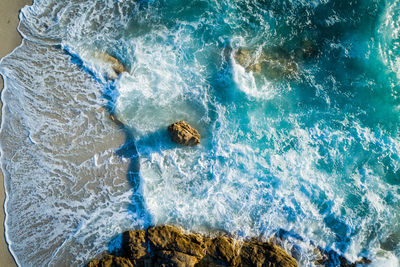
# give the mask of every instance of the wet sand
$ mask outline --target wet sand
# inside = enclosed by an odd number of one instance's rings
[[[18,24],[18,18],[19,10],[26,5],[31,5],[33,0],[0,0],[0,41],[1,39],[0,48],[0,58],[1,58],[8,54],[16,47],[21,43],[21,38],[19,34],[16,29]],[[0,171],[0,198],[1,202],[0,219],[2,227],[0,227],[0,266],[17,266],[8,250],[5,240],[4,235],[4,213],[3,206],[5,197],[3,176]],[[3,81],[0,77],[0,85],[1,91],[3,88]]]

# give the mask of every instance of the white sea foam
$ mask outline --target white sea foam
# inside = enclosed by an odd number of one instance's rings
[[[252,72],[246,72],[244,68],[238,64],[236,62],[233,66],[234,71],[234,79],[238,86],[240,90],[246,93],[249,97],[253,97],[255,99],[263,99],[267,100],[272,98],[278,93],[274,89],[273,84],[267,81],[263,81],[265,82],[261,87],[256,85],[255,77],[254,77]]]
[[[378,104],[390,102],[376,80],[365,75],[353,77],[346,62],[358,62],[373,56],[366,44],[352,46],[360,35],[346,40],[325,40],[319,49],[326,50],[326,58],[308,62],[296,58],[301,69],[296,80],[272,82],[257,76],[235,63],[233,51],[246,43],[256,51],[280,45],[294,24],[309,25],[315,7],[322,8],[331,1],[287,1],[282,8],[273,1],[271,10],[266,11],[258,2],[211,1],[205,9],[199,4],[197,14],[189,4],[182,7],[182,18],[174,20],[175,11],[168,2],[148,1],[70,1],[65,3],[42,0],[23,10],[20,29],[27,42],[0,64],[6,79],[4,118],[1,134],[2,161],[7,183],[7,238],[20,265],[43,265],[78,264],[105,249],[108,241],[117,233],[132,227],[143,227],[149,224],[177,223],[193,230],[223,229],[241,236],[271,236],[287,232],[282,245],[299,258],[300,265],[313,265],[313,246],[334,250],[354,261],[364,256],[372,259],[374,264],[396,264],[399,253],[398,239],[399,171],[400,139],[390,130],[399,120],[382,121],[387,115]],[[169,124],[182,119],[196,127],[203,137],[198,147],[180,147],[170,141],[166,128]],[[108,105],[132,136],[138,155],[122,157],[113,152],[124,142],[122,131],[112,124],[98,107]],[[113,82],[106,79],[111,67],[94,55],[104,52],[114,55],[126,66],[128,71]],[[76,64],[60,50],[39,44],[59,44],[71,54]],[[334,27],[341,23],[339,16],[331,15],[325,26]],[[347,68],[345,73],[335,73],[328,58],[333,55],[338,68]],[[376,92],[377,103],[366,94],[373,87]],[[297,10],[308,11],[305,21]],[[285,23],[279,25],[279,19],[286,16]],[[214,14],[223,14],[230,13],[222,18]]]
[[[63,265],[83,263],[94,254],[101,252],[113,236],[122,230],[137,225],[142,219],[131,216],[130,208],[134,203],[126,172],[129,165],[113,153],[124,141],[124,135],[107,117],[106,112],[98,109],[106,103],[101,96],[103,88],[69,60],[71,58],[60,50],[25,41],[14,53],[1,61],[1,69],[5,79],[5,87],[2,98],[4,102],[1,133],[2,163],[6,184],[7,193],[6,212],[6,234],[11,250],[19,265],[24,266],[54,265],[58,267],[61,259]],[[99,229],[100,234],[91,230]]]
[[[381,26],[378,31],[380,36],[381,41],[379,45],[380,49],[380,52],[385,63],[396,73],[398,78],[400,78],[400,56],[399,58],[400,48],[400,5],[398,1],[389,1],[387,4],[384,16],[382,16],[382,22]]]

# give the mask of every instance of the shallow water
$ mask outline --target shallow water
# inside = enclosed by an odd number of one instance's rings
[[[6,83],[1,134],[2,161],[8,195],[6,230],[11,249],[20,266],[78,265],[105,249],[110,239],[125,229],[165,223],[178,224],[193,230],[221,229],[244,237],[261,235],[267,237],[285,232],[285,246],[295,254],[301,265],[313,265],[310,244],[345,255],[351,261],[367,256],[378,266],[398,266],[400,236],[399,213],[400,186],[399,35],[400,30],[399,3],[394,1],[192,1],[190,5],[182,1],[71,1],[67,3],[43,0],[23,10],[19,27],[25,42],[0,64]],[[183,119],[196,127],[202,136],[202,144],[196,147],[179,147],[170,141],[166,128],[169,124]],[[129,70],[113,82],[106,79],[111,68],[95,56],[105,52],[117,57]],[[123,130],[109,120],[103,105],[127,126]]]

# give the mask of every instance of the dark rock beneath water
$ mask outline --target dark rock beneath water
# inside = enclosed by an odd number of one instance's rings
[[[371,260],[370,260],[364,257],[354,262],[349,262],[346,258],[332,250],[331,251],[327,251],[320,248],[315,248],[314,253],[316,257],[314,263],[315,265],[320,266],[333,266],[350,267],[365,266],[371,264]]]
[[[301,59],[307,60],[312,59],[318,56],[319,52],[318,46],[317,46],[316,42],[311,40],[305,39],[301,44],[299,48],[298,48],[296,52],[296,56]]]
[[[184,121],[183,120],[172,124],[168,127],[168,130],[171,135],[171,139],[175,142],[182,145],[188,146],[192,146],[196,145],[200,143],[200,135],[197,130]]]
[[[235,61],[239,64],[244,67],[248,67],[252,62],[252,58],[249,50],[243,48],[239,48],[234,54]]]
[[[105,63],[110,65],[112,70],[109,74],[108,72],[108,78],[111,79],[115,79],[122,73],[126,71],[125,68],[125,66],[115,57],[114,57],[107,53],[103,52],[96,52],[95,54],[94,52],[94,57],[104,62]]]
[[[234,54],[234,58],[237,63],[243,67],[244,67],[247,72],[252,72],[256,74],[265,76],[269,79],[279,79],[292,77],[298,75],[298,64],[294,60],[292,56],[284,50],[279,48],[271,48],[267,50],[265,49],[260,53],[256,53],[256,51],[251,52],[250,50],[243,48],[239,48]]]
[[[281,248],[269,242],[253,241],[242,241],[226,236],[219,236],[212,238],[198,234],[184,232],[182,229],[171,226],[161,226],[157,227],[150,227],[146,232],[142,230],[136,231],[130,231],[123,233],[122,246],[122,250],[119,254],[127,258],[107,255],[103,258],[99,260],[93,260],[89,263],[88,267],[113,266],[121,266],[125,267],[134,266],[172,266],[183,267],[196,266],[198,267],[213,266],[281,266],[288,267],[297,266],[296,260],[289,255]]]

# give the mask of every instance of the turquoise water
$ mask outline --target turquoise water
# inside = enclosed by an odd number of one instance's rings
[[[16,260],[23,266],[46,264],[56,265],[66,257],[74,265],[101,251],[105,243],[122,230],[154,224],[173,223],[194,230],[222,229],[243,237],[258,236],[270,237],[285,232],[283,244],[305,266],[313,265],[311,245],[333,251],[353,261],[367,256],[377,266],[397,266],[400,255],[400,230],[399,219],[400,201],[400,112],[399,108],[400,48],[400,4],[395,1],[294,1],[105,1],[76,1],[62,2],[43,0],[23,9],[19,28],[26,42],[10,56],[2,61],[0,66],[7,83],[3,98],[8,108],[2,128],[2,162],[8,183],[7,220],[7,237]],[[14,133],[22,136],[21,143],[38,124],[31,123],[33,113],[44,120],[65,114],[69,127],[87,129],[69,139],[63,133],[58,140],[29,137],[34,145],[30,157],[14,157],[18,147],[8,148],[7,125],[22,123],[25,129]],[[179,147],[171,142],[166,129],[169,124],[183,119],[196,127],[202,136],[201,145],[194,147]],[[29,218],[48,212],[26,204],[36,202],[37,188],[45,190],[60,173],[66,173],[70,181],[59,188],[56,199],[46,197],[41,200],[48,209],[57,208],[49,219],[35,226]],[[107,80],[111,67],[95,56],[104,52],[116,56],[129,70],[114,81]],[[42,87],[43,99],[29,101],[30,106],[40,105],[41,112],[10,104],[23,96],[30,100],[39,93],[27,89],[30,85],[22,77],[29,77]],[[27,176],[19,168],[36,156],[41,163],[40,171],[30,175],[36,184],[17,182]],[[124,130],[107,124],[94,110],[104,105],[126,126]],[[26,232],[26,227],[15,222],[21,212],[20,203],[27,205],[24,221],[36,229],[27,243],[21,240],[20,232]],[[116,144],[91,147],[93,141],[107,144],[112,135],[124,133],[128,138],[120,150]],[[55,129],[41,128],[39,136],[66,132],[64,120],[52,120]],[[120,188],[104,182],[97,192],[90,188],[99,179],[121,179]],[[55,94],[69,94],[59,107],[47,108],[46,104],[59,101],[58,97],[49,97],[46,90]],[[51,248],[38,245],[38,249],[26,253],[26,249],[44,239],[51,241]],[[24,64],[32,64],[32,73],[20,74]],[[70,200],[77,185],[85,189]],[[49,84],[41,82],[47,72],[52,78]],[[69,158],[71,150],[84,160]],[[61,153],[61,162],[53,162],[53,156]],[[59,152],[59,146],[66,142],[69,148]],[[96,199],[97,193],[103,196],[101,206]],[[45,234],[40,224],[49,224]],[[80,118],[91,123],[76,123]],[[42,172],[47,168],[58,172]],[[99,154],[103,161],[98,165]],[[43,56],[50,60],[41,62]]]

